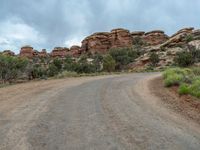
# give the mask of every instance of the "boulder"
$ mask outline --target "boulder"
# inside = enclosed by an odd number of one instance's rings
[[[20,57],[22,57],[33,58],[33,54],[34,52],[33,47],[32,47],[28,45],[21,47],[20,53]]]

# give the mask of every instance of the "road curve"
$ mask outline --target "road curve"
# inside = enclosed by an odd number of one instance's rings
[[[159,149],[166,150],[200,150],[200,126],[165,108],[159,103],[159,99],[151,94],[148,88],[148,81],[158,75],[157,73],[139,73],[134,74],[115,76],[93,77],[44,81],[16,85],[0,89],[0,150],[155,150]]]

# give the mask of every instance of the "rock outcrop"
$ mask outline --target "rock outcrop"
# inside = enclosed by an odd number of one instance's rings
[[[47,53],[46,49],[42,49],[41,53],[40,51],[39,53],[39,57],[48,57],[48,53]]]
[[[132,37],[130,31],[125,29],[120,28],[118,29],[113,29],[109,35],[109,40],[111,44],[111,48],[115,48],[126,47],[131,47],[132,45]]]
[[[188,45],[195,48],[195,49],[199,49],[200,51],[200,40],[196,40],[189,42]]]
[[[167,41],[169,38],[164,32],[164,31],[159,30],[155,30],[155,31],[148,32],[144,34],[143,38],[142,38],[143,40],[146,44],[147,45],[153,46],[161,44]]]
[[[81,48],[80,46],[75,45],[71,47],[70,50],[71,54],[70,55],[74,57],[79,57],[81,54],[82,53]]]
[[[109,33],[107,32],[98,32],[100,33],[95,33],[90,36],[86,37],[82,42],[81,51],[94,53],[98,52],[99,53],[103,53],[103,54],[107,52],[108,50],[109,48],[110,50],[111,44],[109,38]]]
[[[128,30],[120,28],[111,30],[111,32],[98,32],[91,35],[85,38],[82,42],[81,47],[76,45],[72,46],[70,49],[65,47],[55,47],[49,55],[44,48],[41,52],[33,49],[33,47],[27,45],[22,47],[19,55],[22,57],[34,58],[35,57],[50,57],[54,58],[56,57],[63,58],[67,56],[77,57],[78,58],[81,54],[86,53],[90,53],[94,54],[97,53],[104,54],[108,53],[109,49],[114,48],[132,47],[133,46],[138,49],[141,50],[144,55],[140,56],[134,63],[130,64],[130,68],[145,67],[149,66],[150,62],[150,53],[154,52],[159,55],[160,61],[158,64],[158,68],[172,64],[176,53],[181,51],[185,48],[193,47],[200,50],[200,30],[196,30],[191,27],[189,28],[185,28],[180,30],[176,33],[170,37],[165,34],[164,31],[159,30],[155,30],[147,33],[140,31],[131,32]],[[12,56],[16,55],[12,51],[8,50],[2,52],[3,54]]]
[[[70,50],[68,49],[70,48],[62,47],[56,47],[52,50],[51,55],[51,57],[58,57],[63,58],[67,56]]]
[[[1,53],[4,55],[9,56],[15,56],[15,53],[13,51],[9,50],[5,50]]]
[[[138,38],[141,40],[139,41],[145,45],[143,46],[152,46],[161,44],[167,41],[169,38],[163,31],[157,30],[146,33],[142,31],[139,31],[130,33],[130,31],[125,29],[120,28],[118,29],[114,29],[110,31],[112,32],[101,32],[95,33],[89,36],[82,41],[82,48],[81,46],[82,51],[94,53],[98,52],[103,54],[107,52],[109,49],[113,48],[117,48],[130,47],[134,45],[134,42],[138,43]]]
[[[38,57],[43,58],[48,57],[48,53],[47,53],[46,49],[42,49],[42,51],[41,52],[36,50],[33,51],[33,57]]]
[[[101,32],[95,33],[85,38],[82,42],[81,50],[86,52],[90,52],[94,54],[95,53],[97,52],[103,54],[107,53],[109,49],[114,48],[127,47],[131,47],[132,45],[132,38],[131,34],[128,30],[119,28],[121,29],[114,29],[110,32]]]
[[[191,40],[193,40],[193,34],[199,35],[197,34],[200,33],[200,32],[195,31],[194,33],[193,30],[194,32],[194,28],[190,27],[192,28],[185,28],[180,30],[169,38],[169,40],[168,40],[160,46],[165,47],[172,47],[183,46],[189,42]]]
[[[21,47],[20,53],[20,57],[24,57],[31,58],[33,57],[33,53],[34,53],[33,47],[32,47],[28,45]]]

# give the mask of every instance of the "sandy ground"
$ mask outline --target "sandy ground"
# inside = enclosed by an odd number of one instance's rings
[[[199,150],[200,146],[200,125],[196,122],[188,119],[181,114],[165,107],[158,96],[154,96],[149,86],[150,81],[160,74],[155,73],[140,73],[117,76],[109,76],[65,79],[25,83],[7,87],[0,89],[0,149],[3,150],[79,150],[127,150],[142,149],[153,150],[157,149],[176,150]]]

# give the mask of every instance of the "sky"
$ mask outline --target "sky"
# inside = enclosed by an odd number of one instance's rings
[[[200,0],[0,0],[0,51],[7,49],[13,50],[14,52],[18,53],[21,46],[26,45],[30,45],[34,47],[34,49],[40,50],[45,48],[50,51],[57,46],[69,47],[73,45],[80,45],[82,40],[87,36],[95,32],[109,31],[115,28],[123,28],[128,29],[131,31],[149,31],[157,29],[164,30],[169,36],[182,28],[187,27],[191,27],[200,28]]]

